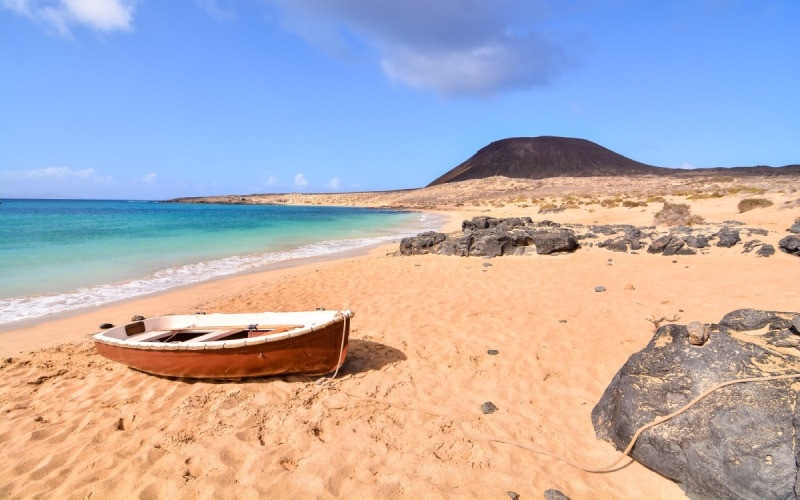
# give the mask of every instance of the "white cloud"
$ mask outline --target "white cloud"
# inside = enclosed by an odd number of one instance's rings
[[[683,169],[693,169],[700,168],[696,166],[686,162],[681,165],[674,168]]]
[[[365,48],[364,54],[378,54],[379,65],[386,76],[392,80],[416,89],[433,90],[446,95],[489,95],[505,90],[546,85],[558,75],[569,61],[565,44],[556,42],[552,35],[546,36],[548,20],[560,6],[540,0],[493,0],[487,3],[467,0],[348,0],[267,0],[281,10],[283,27],[301,36],[312,44],[339,55]]]
[[[86,181],[105,182],[113,180],[110,175],[99,175],[95,170],[91,168],[80,170],[74,170],[69,167],[50,167],[44,168],[26,170],[10,171],[6,171],[2,172],[3,177],[14,179],[35,179],[46,180],[69,181]]]
[[[154,173],[150,173],[146,175],[142,178],[144,182],[149,184],[154,182],[158,174]]]
[[[99,32],[132,31],[133,14],[138,0],[0,0],[0,7],[13,11],[34,21],[44,23],[61,35],[71,37],[71,26],[80,25]]]
[[[275,186],[280,185],[280,180],[277,176],[273,175],[269,175],[267,178],[262,180],[262,184],[268,187],[272,187]]]
[[[335,176],[326,183],[325,183],[324,187],[330,190],[339,190],[341,187],[341,182],[338,176]]]
[[[299,173],[295,175],[294,180],[295,185],[300,187],[304,187],[308,185],[308,181],[304,176],[302,173]]]

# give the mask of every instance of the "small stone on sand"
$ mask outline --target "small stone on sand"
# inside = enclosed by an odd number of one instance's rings
[[[606,288],[602,286],[598,286],[596,287],[595,288],[595,292],[602,292],[606,291]]]
[[[490,355],[495,355],[499,354],[499,350],[494,349],[490,349],[486,352]]]
[[[491,402],[486,402],[481,405],[481,410],[483,414],[490,414],[495,412],[498,408]]]

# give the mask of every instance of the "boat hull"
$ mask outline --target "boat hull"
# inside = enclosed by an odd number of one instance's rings
[[[348,348],[350,317],[343,317],[341,321],[336,321],[317,330],[297,336],[260,344],[198,350],[155,350],[95,342],[97,352],[107,358],[141,371],[161,376],[214,379],[234,379],[299,373],[324,374],[336,370],[345,360]]]

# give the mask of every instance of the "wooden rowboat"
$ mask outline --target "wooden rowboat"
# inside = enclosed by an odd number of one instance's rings
[[[343,364],[347,353],[351,310],[274,313],[187,315],[178,315],[150,318],[113,328],[93,336],[98,354],[138,370],[158,375],[193,378],[229,379],[297,373],[322,374],[334,371]]]

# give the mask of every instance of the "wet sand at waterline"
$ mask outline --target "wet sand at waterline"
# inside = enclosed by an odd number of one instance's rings
[[[614,473],[584,473],[556,460],[504,444],[484,442],[474,436],[499,437],[543,448],[590,465],[603,465],[618,455],[611,445],[595,438],[589,414],[613,376],[629,356],[646,345],[654,330],[649,318],[680,316],[679,323],[718,321],[728,311],[744,307],[795,311],[800,309],[796,292],[800,259],[779,251],[769,259],[741,253],[741,246],[693,256],[632,255],[585,247],[572,254],[481,259],[427,255],[397,258],[395,243],[374,248],[369,254],[232,277],[109,306],[22,329],[0,332],[0,394],[2,458],[0,462],[0,497],[105,498],[212,498],[385,496],[506,498],[506,491],[515,491],[523,498],[539,498],[551,487],[573,498],[682,498],[678,485],[627,459]],[[354,310],[348,360],[329,390],[304,376],[293,376],[229,382],[174,380],[137,372],[99,357],[88,339],[100,322],[124,323],[137,313],[149,317],[171,313],[309,310],[318,307]],[[534,208],[481,206],[453,213],[448,230],[457,230],[462,217],[524,215],[561,222],[650,224],[659,203],[642,208],[580,208],[539,216]],[[691,209],[710,221],[737,220],[772,231],[762,240],[775,246],[799,212],[797,208],[782,209],[789,195],[767,193],[775,206],[737,214],[735,197],[699,200]],[[498,411],[484,416],[480,405],[490,400]]]

